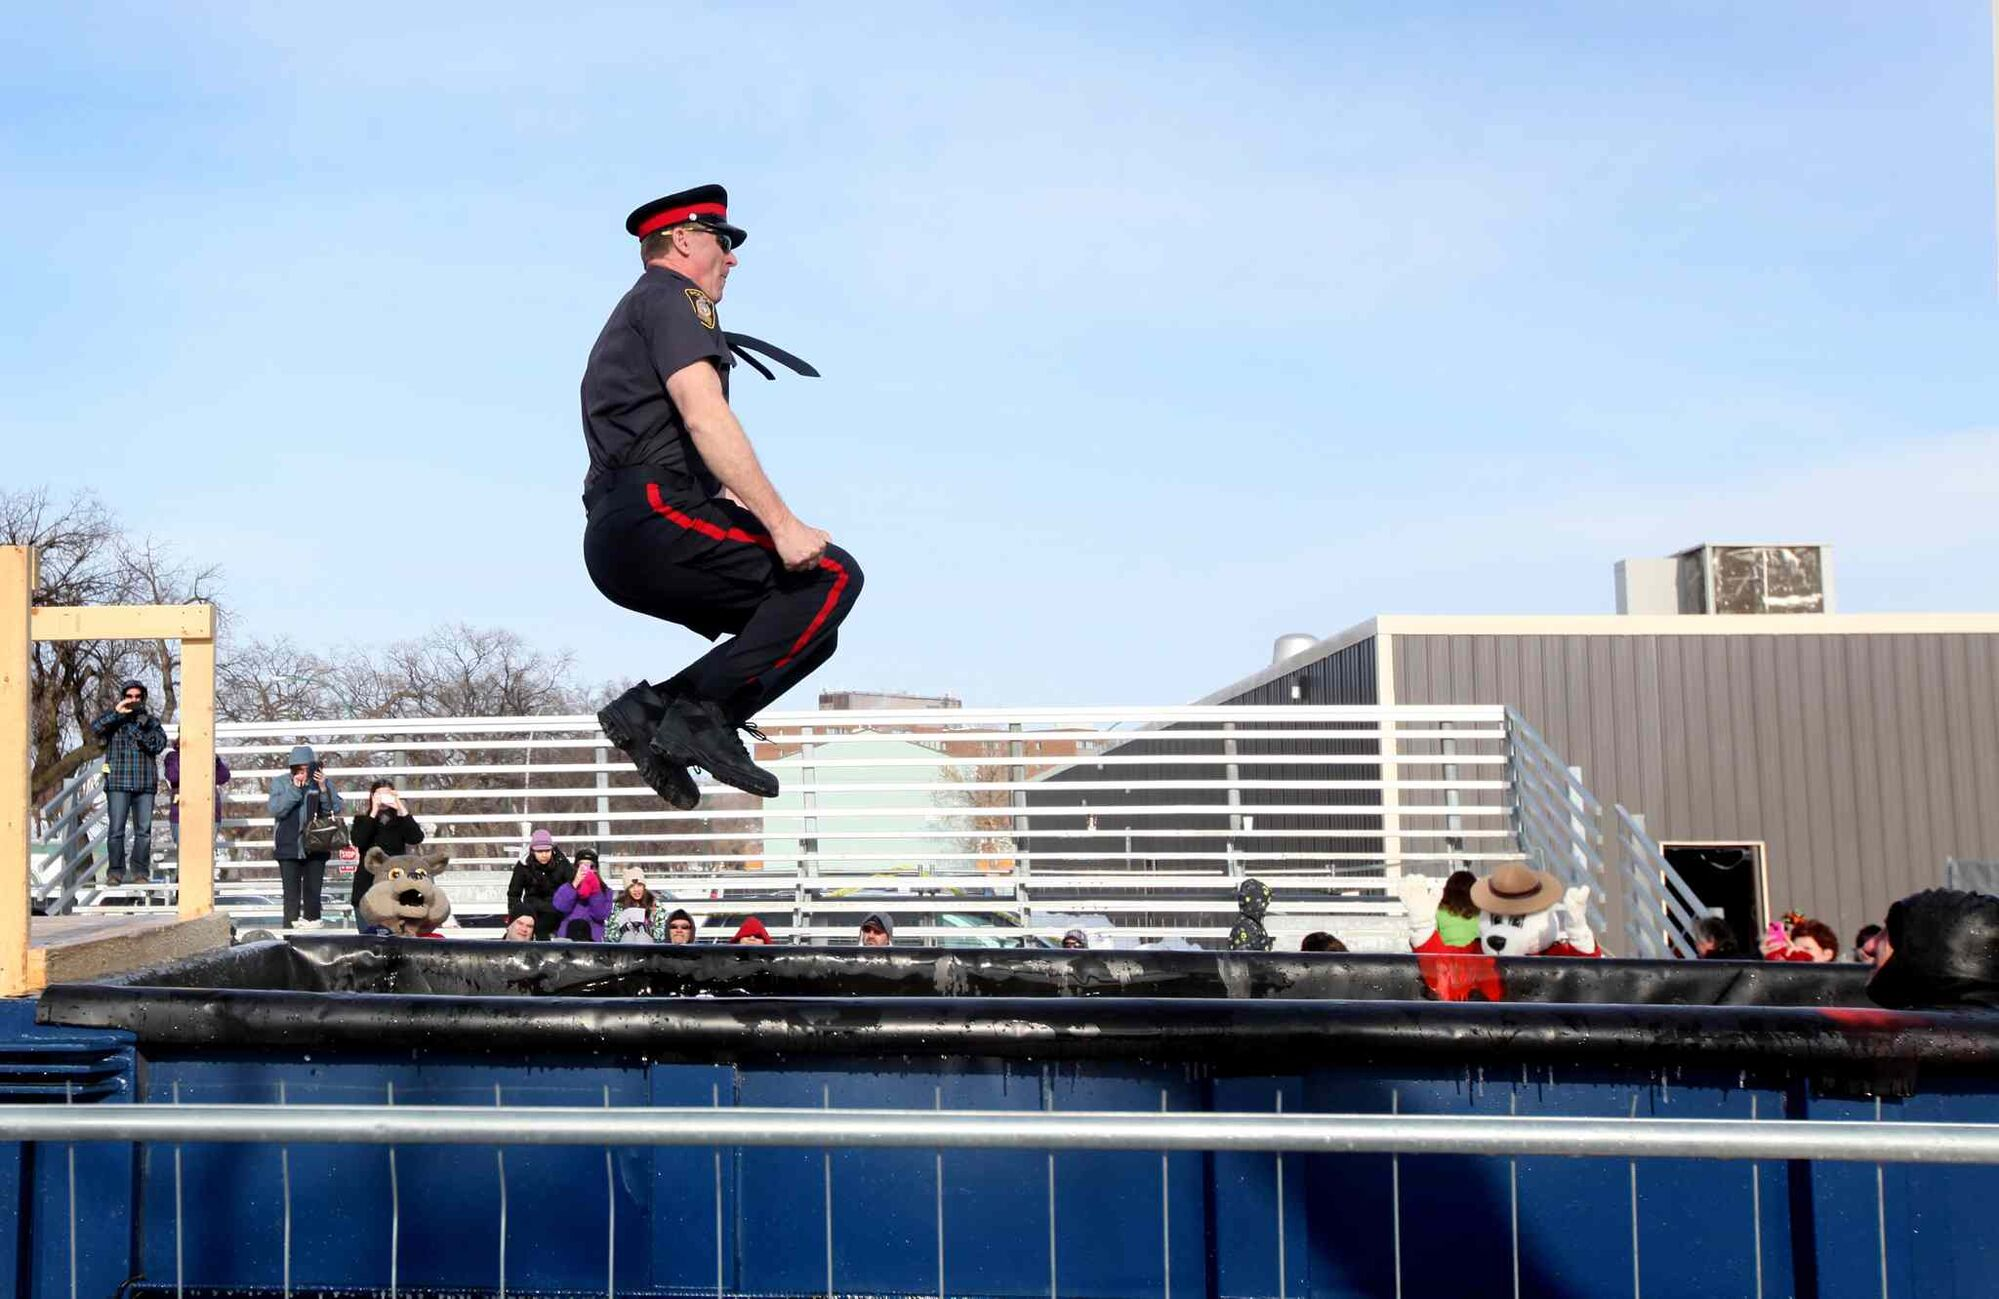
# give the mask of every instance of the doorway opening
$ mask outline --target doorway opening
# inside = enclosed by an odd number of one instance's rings
[[[1734,933],[1742,953],[1754,957],[1768,910],[1764,844],[1760,842],[1689,842],[1661,843],[1661,853],[1705,907],[1719,911]]]

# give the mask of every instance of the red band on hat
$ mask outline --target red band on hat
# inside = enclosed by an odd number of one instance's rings
[[[637,234],[642,238],[659,230],[683,223],[696,216],[712,216],[726,220],[726,207],[717,203],[702,203],[663,211],[648,218],[640,225]]]

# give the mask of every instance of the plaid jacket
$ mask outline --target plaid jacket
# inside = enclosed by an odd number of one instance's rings
[[[91,724],[92,732],[104,747],[103,769],[106,775],[106,789],[115,791],[154,793],[159,783],[157,756],[167,748],[167,737],[157,718],[149,711],[136,720],[113,709],[105,712]]]

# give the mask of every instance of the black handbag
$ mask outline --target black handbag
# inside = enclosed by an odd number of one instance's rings
[[[321,815],[308,818],[303,825],[300,836],[301,857],[329,854],[349,844],[349,834],[345,823],[335,816]]]

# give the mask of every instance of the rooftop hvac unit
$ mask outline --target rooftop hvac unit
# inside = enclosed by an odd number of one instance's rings
[[[1818,614],[1834,612],[1830,546],[1821,545],[1707,545],[1691,548],[1667,559],[1622,560],[1617,566],[1617,611],[1622,614],[1722,614],[1741,615]]]
[[[1288,659],[1309,650],[1319,642],[1319,638],[1310,634],[1298,633],[1289,633],[1277,638],[1273,646],[1272,661],[1273,665],[1282,663]]]

